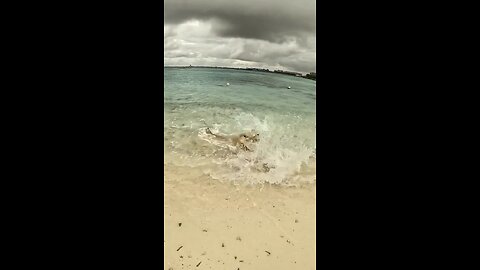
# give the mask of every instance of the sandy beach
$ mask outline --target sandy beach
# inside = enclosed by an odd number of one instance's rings
[[[303,187],[265,186],[244,187],[213,180],[199,170],[186,170],[170,166],[165,168],[164,196],[164,269],[257,269],[316,269],[316,233],[315,229],[316,211],[315,202],[316,198],[315,185],[311,184]]]

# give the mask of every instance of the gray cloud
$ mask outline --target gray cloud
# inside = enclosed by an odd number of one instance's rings
[[[304,72],[315,71],[316,46],[315,31],[315,0],[244,0],[240,1],[226,0],[165,0],[164,43],[165,47],[164,60],[166,65],[201,64],[203,60],[205,65],[232,65],[280,68]]]

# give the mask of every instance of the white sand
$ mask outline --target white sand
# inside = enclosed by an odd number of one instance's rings
[[[268,269],[315,269],[316,263],[315,253],[316,243],[315,221],[316,213],[315,201],[316,195],[314,185],[298,188],[264,186],[262,190],[260,187],[237,187],[228,183],[222,183],[208,178],[197,172],[169,168],[165,168],[164,199],[164,269],[253,269],[257,270]]]

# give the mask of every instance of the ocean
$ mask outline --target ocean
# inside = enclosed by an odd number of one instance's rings
[[[171,170],[194,170],[207,176],[213,181],[231,183],[238,185],[258,185],[271,184],[287,186],[313,185],[316,181],[316,82],[308,79],[272,73],[242,70],[207,68],[184,68],[164,67],[164,168]],[[242,133],[259,134],[259,142],[248,142],[249,151],[240,150],[228,141],[209,134],[208,129],[214,134],[229,137],[235,137]]]

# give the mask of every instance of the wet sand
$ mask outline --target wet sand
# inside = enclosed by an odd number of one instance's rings
[[[240,187],[210,179],[197,170],[165,168],[164,199],[164,269],[257,269],[316,269],[316,233],[315,229],[316,215],[316,198],[315,185],[300,187],[284,187],[272,186]]]

